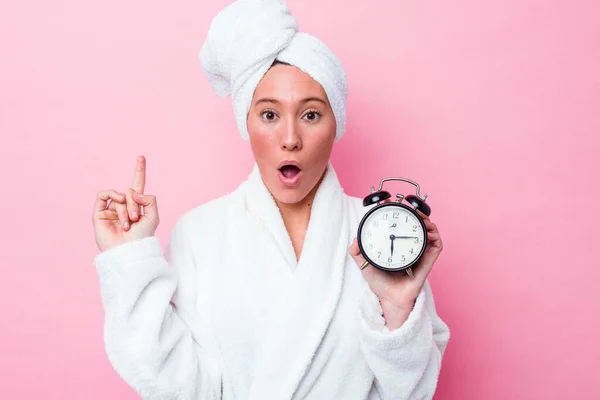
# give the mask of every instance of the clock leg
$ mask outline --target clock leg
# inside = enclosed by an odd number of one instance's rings
[[[413,272],[411,268],[407,268],[406,271],[410,278],[413,279],[414,277],[414,276]]]

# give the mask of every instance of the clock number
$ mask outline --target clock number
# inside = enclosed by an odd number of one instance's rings
[[[397,219],[399,218],[399,214],[401,213],[398,212],[393,212],[393,218]]]
[[[414,250],[412,247],[410,250],[411,255],[412,254],[414,254]]]
[[[388,258],[388,262],[390,262],[390,264],[393,260],[392,256],[391,256],[389,257]]]
[[[373,243],[369,243],[368,247],[370,248],[368,249],[373,249],[374,245],[373,247]]]
[[[378,257],[376,258],[380,259],[381,253],[382,252],[378,252]]]
[[[408,216],[407,214],[405,221],[406,222],[408,222]]]
[[[415,243],[419,243],[419,238],[417,238],[419,237],[415,238]]]
[[[388,220],[388,213],[385,213],[383,216],[383,220]]]
[[[402,255],[401,260],[403,262],[407,261],[406,260],[404,255]]]
[[[413,232],[416,232],[417,230],[417,225],[413,225]]]
[[[379,225],[379,221],[374,221],[373,224],[374,227],[378,227]]]
[[[371,237],[372,236],[372,232],[370,231],[371,230],[367,231],[367,237]]]

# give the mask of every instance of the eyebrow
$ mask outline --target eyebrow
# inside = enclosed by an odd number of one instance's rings
[[[279,101],[273,98],[259,98],[255,103],[255,105],[257,105],[264,102],[277,104],[281,103]],[[320,102],[324,105],[326,105],[326,102],[322,99],[318,97],[309,97],[301,100],[300,103],[306,103],[311,101],[315,101]]]

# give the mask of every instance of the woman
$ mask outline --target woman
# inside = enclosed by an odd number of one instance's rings
[[[235,114],[242,137],[249,140],[256,163],[247,180],[231,193],[190,210],[177,222],[164,255],[155,233],[159,220],[156,198],[144,193],[146,159],[139,157],[132,187],[125,192],[99,191],[94,210],[95,235],[101,253],[96,257],[105,314],[105,343],[109,360],[123,379],[145,399],[417,399],[432,398],[450,331],[437,315],[427,277],[443,246],[436,226],[422,213],[428,230],[429,246],[412,279],[404,273],[386,273],[365,264],[354,236],[359,221],[366,211],[360,199],[345,195],[329,159],[334,142],[340,138],[345,128],[346,78],[337,58],[317,38],[297,32],[296,22],[285,5],[277,0],[240,0],[225,8],[213,21],[200,55],[203,68],[218,95],[232,94]]]

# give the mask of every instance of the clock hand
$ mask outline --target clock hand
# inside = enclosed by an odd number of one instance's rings
[[[396,238],[394,234],[392,234],[390,235],[391,245],[391,255],[393,258],[394,244],[394,239]]]
[[[393,236],[396,238],[417,238],[417,236]]]

